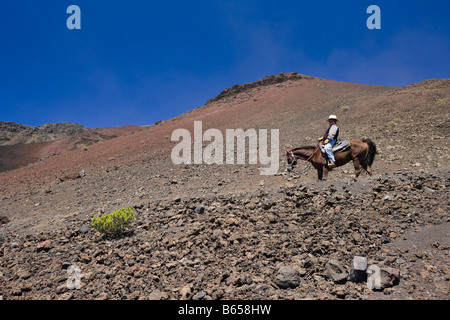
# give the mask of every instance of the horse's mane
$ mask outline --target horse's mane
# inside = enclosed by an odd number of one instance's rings
[[[305,149],[312,150],[317,148],[314,146],[302,146],[304,147],[299,147],[291,150],[291,151],[295,151],[303,149]]]

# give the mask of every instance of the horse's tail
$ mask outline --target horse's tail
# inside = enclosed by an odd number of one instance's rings
[[[375,159],[375,155],[379,152],[377,152],[377,148],[374,142],[369,139],[364,139],[363,142],[367,144],[369,148],[366,157],[367,165],[372,166],[373,163]]]

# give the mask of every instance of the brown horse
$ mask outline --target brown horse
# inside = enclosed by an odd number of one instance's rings
[[[335,154],[336,166],[337,167],[343,166],[352,160],[354,165],[356,178],[358,178],[363,168],[372,177],[372,172],[370,166],[373,164],[377,151],[375,143],[369,139],[365,139],[362,141],[354,140],[350,141],[350,147],[345,151]],[[302,147],[291,150],[286,150],[287,162],[290,167],[290,171],[293,171],[294,165],[296,165],[299,159],[301,159],[311,163],[317,171],[319,180],[327,180],[328,172],[332,169],[329,169],[319,147],[321,142],[316,147],[312,146]]]

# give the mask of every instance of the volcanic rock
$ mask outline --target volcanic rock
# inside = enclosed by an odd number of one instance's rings
[[[294,288],[299,286],[301,281],[300,272],[296,269],[293,268],[289,266],[282,266],[278,271],[275,279],[275,283],[280,289]]]

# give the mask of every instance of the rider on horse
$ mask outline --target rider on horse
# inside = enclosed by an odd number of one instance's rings
[[[300,159],[304,160],[304,163],[310,163],[317,171],[319,180],[327,180],[327,176],[330,169],[338,166],[342,166],[351,161],[352,161],[355,168],[355,175],[357,179],[363,169],[372,177],[372,172],[371,167],[375,159],[377,152],[377,148],[374,142],[369,139],[347,141],[342,149],[337,151],[336,156],[332,153],[333,146],[335,145],[339,135],[339,129],[337,125],[337,117],[331,114],[328,119],[329,126],[323,137],[320,138],[317,146],[306,146],[297,148],[290,150],[286,150],[287,164],[291,166],[288,170],[292,172],[295,164],[297,166],[297,160]],[[325,145],[326,156],[320,151]],[[329,161],[324,161],[324,158],[329,158]]]
[[[338,138],[339,134],[339,129],[337,123],[337,119],[336,115],[330,115],[328,119],[329,125],[329,126],[325,133],[323,137],[319,139],[319,141],[323,141],[324,149],[328,157],[329,161],[327,165],[331,169],[335,167],[335,159],[333,154],[332,149],[336,142]]]

